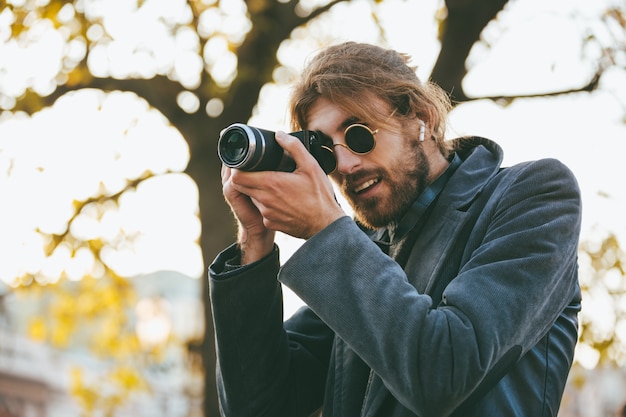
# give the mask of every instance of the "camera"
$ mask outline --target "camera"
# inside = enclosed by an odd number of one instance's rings
[[[218,143],[218,154],[221,160],[226,166],[246,171],[281,171],[290,172],[296,169],[296,165],[291,156],[282,149],[275,140],[275,132],[262,129],[239,123],[234,123],[221,131]],[[336,160],[332,148],[326,145],[332,142],[330,138],[318,131],[303,130],[290,133],[301,141],[309,152],[317,161],[327,175],[336,169]]]

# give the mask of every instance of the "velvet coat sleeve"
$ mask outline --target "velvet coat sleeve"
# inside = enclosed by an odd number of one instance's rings
[[[264,259],[254,264],[229,270],[228,263],[239,256],[237,246],[233,245],[220,254],[210,268],[210,292],[216,337],[218,394],[223,415],[231,417],[292,416],[308,416],[321,405],[333,333],[308,309],[292,319],[292,327],[299,330],[287,331],[283,326],[283,302],[281,286],[276,278],[279,266],[278,249]]]

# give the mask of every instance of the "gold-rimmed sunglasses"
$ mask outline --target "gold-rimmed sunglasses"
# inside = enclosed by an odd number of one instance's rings
[[[373,130],[366,125],[359,123],[353,123],[344,129],[344,135],[345,143],[340,143],[332,144],[331,147],[333,149],[337,146],[341,146],[358,155],[366,155],[373,151],[376,145],[375,135],[378,133],[379,129]],[[385,126],[395,114],[397,110],[397,108],[392,111],[383,124]]]
[[[330,146],[334,149],[337,146],[341,146],[349,150],[353,153],[359,155],[365,155],[373,151],[376,145],[375,135],[378,133],[378,129],[372,130],[367,126],[359,123],[355,123],[348,126],[344,131],[344,135],[345,143],[335,143]]]
[[[316,146],[309,147],[309,150],[320,164],[325,172],[329,174],[333,173],[337,167],[337,159],[334,150],[335,146],[340,146],[344,147],[356,155],[366,155],[373,151],[376,145],[375,135],[379,129],[373,130],[363,124],[355,123],[348,126],[344,131],[344,135],[345,143],[332,143],[332,139],[321,132],[315,132],[313,136],[319,138]]]
[[[341,146],[349,150],[353,153],[359,155],[366,155],[373,151],[376,145],[375,135],[378,133],[379,129],[372,130],[366,125],[359,123],[355,123],[348,126],[344,131],[344,135],[345,143],[336,143],[330,144],[330,147],[333,151],[336,146]],[[420,125],[419,138],[420,143],[424,141],[425,129],[425,124],[422,120],[418,120]],[[394,115],[395,110],[389,117],[390,118]]]
[[[379,129],[372,130],[371,128],[364,124],[360,123],[353,123],[346,127],[344,131],[344,139],[345,143],[332,143],[332,141],[329,137],[325,148],[333,154],[331,155],[326,155],[324,158],[328,167],[334,166],[331,172],[335,170],[337,163],[334,148],[337,146],[341,146],[347,149],[357,155],[366,155],[372,152],[376,146],[376,140],[375,135],[378,133]],[[384,123],[385,124],[393,117],[397,110],[395,108]],[[334,161],[330,161],[331,156]]]

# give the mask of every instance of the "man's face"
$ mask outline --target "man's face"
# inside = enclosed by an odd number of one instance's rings
[[[345,144],[344,131],[351,124],[360,123],[378,131],[375,135],[376,145],[373,151],[365,155],[358,155],[343,146],[335,146],[334,150],[337,160],[337,168],[331,177],[353,209],[357,220],[369,227],[374,228],[384,227],[398,221],[426,186],[430,171],[430,166],[418,139],[419,129],[409,129],[400,135],[388,129],[390,126],[399,127],[399,122],[391,118],[386,126],[374,126],[367,120],[358,120],[325,98],[319,98],[308,111],[308,130],[320,130],[331,138],[334,144]],[[381,100],[379,106],[389,107]],[[388,109],[390,115],[394,109]]]

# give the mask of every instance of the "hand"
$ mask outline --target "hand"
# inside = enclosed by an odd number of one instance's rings
[[[251,172],[233,171],[230,177],[231,187],[241,195],[249,196],[249,200],[257,210],[253,216],[250,207],[237,204],[240,211],[237,217],[248,225],[254,225],[256,230],[259,230],[259,215],[265,230],[280,231],[298,238],[309,238],[345,214],[335,199],[334,190],[331,183],[317,162],[298,139],[283,132],[276,132],[276,139],[279,145],[290,154],[296,163],[296,170],[292,172],[277,172],[273,171]]]
[[[263,218],[259,211],[252,201],[250,197],[237,190],[231,179],[235,170],[223,165],[221,170],[223,193],[225,198],[236,218],[238,227],[238,235],[237,242],[241,251],[241,261],[242,265],[250,263],[263,258],[272,251],[274,242],[275,232],[267,229],[263,223]]]

